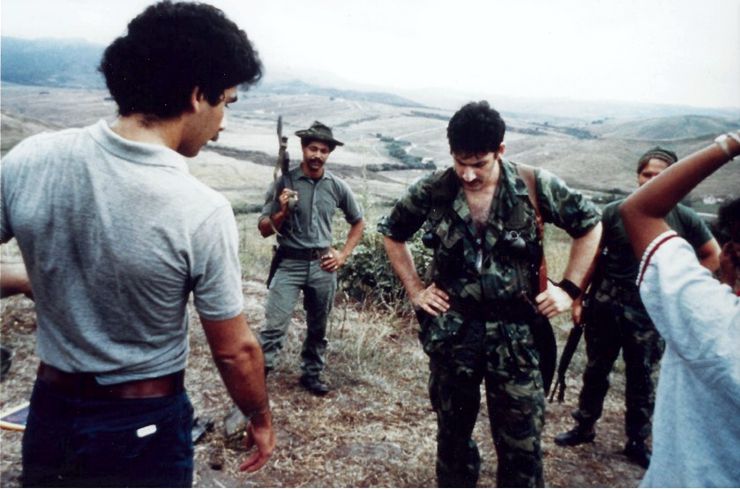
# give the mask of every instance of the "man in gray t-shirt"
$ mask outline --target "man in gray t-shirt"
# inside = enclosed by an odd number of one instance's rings
[[[115,121],[33,137],[19,144],[3,160],[0,217],[0,243],[16,238],[26,265],[37,310],[37,352],[40,362],[23,443],[23,485],[36,486],[184,487],[193,484],[192,410],[183,382],[188,350],[188,302],[191,292],[214,358],[228,390],[240,409],[251,418],[245,443],[258,449],[240,465],[242,470],[255,471],[266,463],[276,445],[263,375],[264,363],[259,344],[244,318],[236,223],[228,200],[191,176],[184,157],[193,157],[224,128],[225,106],[236,101],[238,84],[252,85],[261,75],[261,64],[245,33],[216,8],[203,4],[161,2],[151,6],[129,23],[127,34],[115,40],[105,51],[100,67],[120,113]]]
[[[336,272],[346,261],[361,238],[364,226],[361,210],[348,184],[324,168],[330,154],[341,142],[334,139],[330,128],[317,121],[309,129],[295,132],[301,139],[303,158],[300,166],[273,183],[267,191],[266,200],[258,225],[263,238],[277,233],[278,248],[274,257],[268,282],[269,291],[266,309],[266,322],[259,335],[265,357],[266,373],[274,368],[299,292],[303,291],[307,325],[307,333],[302,350],[301,385],[313,394],[324,395],[330,389],[319,376],[324,367],[325,335],[327,321],[336,291]],[[332,248],[332,217],[337,208],[341,209],[350,228],[346,242],[341,251]]]

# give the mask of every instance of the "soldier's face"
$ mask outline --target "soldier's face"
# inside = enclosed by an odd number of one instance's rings
[[[651,158],[648,162],[644,167],[638,174],[638,186],[642,186],[660,173],[668,167],[668,163],[663,160],[655,158]]]
[[[456,173],[464,189],[469,190],[478,190],[491,183],[495,176],[496,164],[499,156],[499,152],[489,152],[482,154],[465,154],[453,153],[454,167]]]
[[[331,152],[331,150],[327,144],[319,141],[312,141],[307,145],[302,147],[303,157],[303,162],[305,166],[305,170],[312,175],[323,173],[323,167]]]

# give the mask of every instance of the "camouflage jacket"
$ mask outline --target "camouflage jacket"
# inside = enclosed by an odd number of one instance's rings
[[[428,279],[451,295],[453,317],[457,311],[459,317],[439,318],[444,322],[451,320],[459,325],[466,311],[472,305],[484,305],[488,308],[522,302],[522,292],[532,299],[537,293],[537,272],[543,245],[537,237],[535,213],[528,196],[526,184],[518,174],[515,164],[503,159],[501,163],[501,173],[488,221],[483,233],[479,234],[471,217],[464,193],[452,168],[434,173],[413,184],[404,196],[396,202],[389,215],[382,218],[378,225],[379,232],[397,241],[406,242],[423,226],[433,234],[435,245],[432,272]],[[564,229],[573,237],[580,237],[599,222],[600,216],[597,208],[580,194],[569,189],[563,181],[546,170],[536,169],[535,176],[537,195],[543,220]],[[513,242],[517,236],[523,239],[516,246]]]

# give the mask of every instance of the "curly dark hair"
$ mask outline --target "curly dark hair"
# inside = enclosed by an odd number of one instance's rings
[[[225,89],[237,85],[252,85],[262,77],[262,65],[256,52],[245,33],[220,10],[210,5],[198,3],[162,1],[147,8],[129,23],[127,34],[118,38],[105,50],[99,69],[104,75],[108,88],[118,107],[119,114],[123,116],[138,113],[163,119],[179,116],[187,108],[193,89],[197,86],[211,105],[216,105]]]
[[[478,102],[471,102],[465,105],[452,116],[447,128],[447,134],[451,152],[461,154],[482,154],[498,150],[504,138],[506,126],[498,111],[490,107],[486,100]]]
[[[719,209],[716,229],[716,233],[719,241],[723,243],[729,241],[740,242],[740,198],[737,198],[725,204]]]

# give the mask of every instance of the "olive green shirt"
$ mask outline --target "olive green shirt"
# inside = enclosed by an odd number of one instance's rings
[[[603,210],[603,226],[602,249],[599,267],[603,267],[604,278],[621,287],[632,289],[636,289],[635,283],[638,273],[639,261],[634,254],[617,207],[625,200],[621,199],[606,205]],[[690,243],[695,250],[714,238],[708,227],[698,215],[689,207],[679,204],[667,215],[665,219],[669,227]]]
[[[290,171],[291,179],[283,178],[277,182],[289,182],[288,184],[282,183],[281,189],[287,186],[298,192],[298,203],[282,224],[277,240],[279,245],[298,249],[331,247],[332,242],[332,218],[337,208],[341,209],[347,222],[353,224],[362,219],[363,215],[362,210],[349,186],[343,180],[326,170],[320,179],[314,180],[306,176],[299,166]],[[279,211],[280,206],[275,197],[275,182],[273,181],[266,193],[261,219]]]

